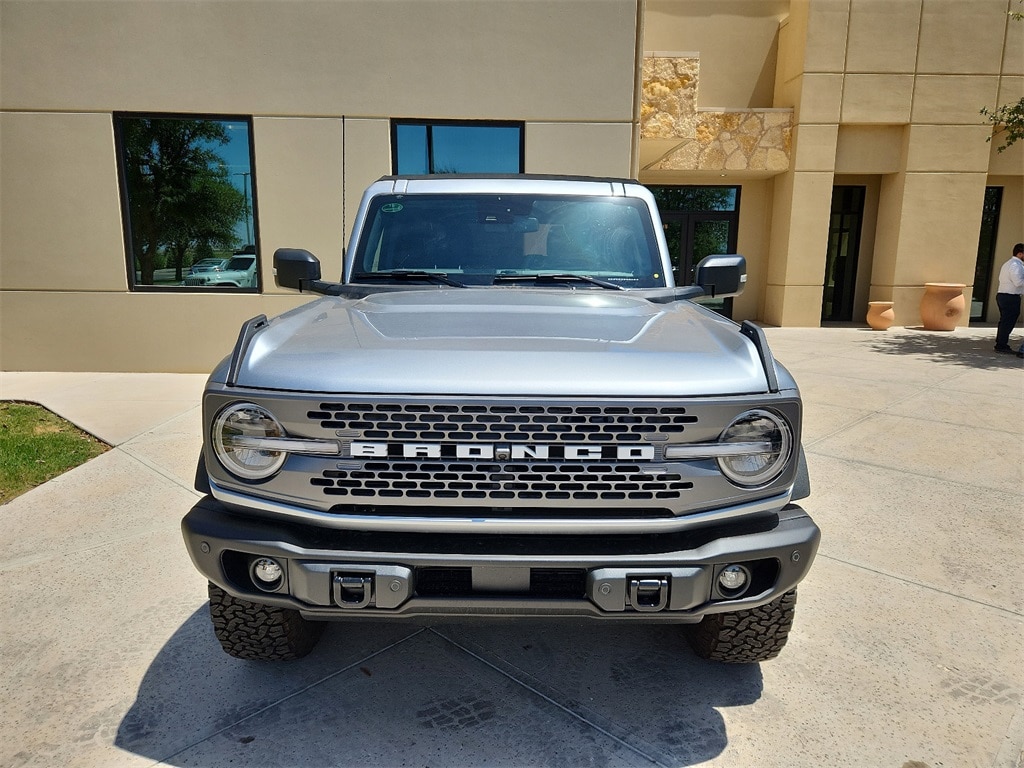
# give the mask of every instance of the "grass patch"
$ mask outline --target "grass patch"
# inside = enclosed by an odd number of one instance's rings
[[[107,445],[40,406],[13,402],[0,402],[0,505],[108,450]]]

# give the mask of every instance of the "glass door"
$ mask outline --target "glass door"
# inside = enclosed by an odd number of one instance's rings
[[[695,265],[708,255],[736,253],[739,207],[739,187],[650,187],[658,202],[672,261],[674,278],[677,285],[689,285],[693,283]],[[732,314],[732,299],[719,299],[703,298],[698,302],[728,317]]]
[[[833,188],[821,319],[825,321],[852,321],[853,309],[859,251],[866,187],[860,186],[837,186]]]
[[[1003,189],[1002,187],[986,187],[977,257],[970,318],[971,321],[984,321],[987,315],[991,285],[996,257],[995,251]]]

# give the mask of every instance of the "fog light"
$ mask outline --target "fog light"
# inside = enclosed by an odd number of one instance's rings
[[[281,566],[274,560],[267,558],[260,558],[254,562],[252,569],[253,574],[256,579],[264,585],[271,585],[277,582],[282,578],[283,572]]]
[[[745,568],[738,565],[729,565],[723,569],[719,574],[718,581],[722,589],[732,592],[742,589],[747,584],[749,576]]]

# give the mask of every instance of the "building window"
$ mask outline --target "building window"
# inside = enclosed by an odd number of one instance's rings
[[[509,122],[393,120],[391,125],[392,137],[392,167],[394,172],[400,175],[522,173],[524,168],[524,136],[523,123]]]
[[[133,290],[209,290],[253,292],[259,290],[259,271],[251,122],[249,118],[121,114],[113,116],[118,155],[129,284]]]

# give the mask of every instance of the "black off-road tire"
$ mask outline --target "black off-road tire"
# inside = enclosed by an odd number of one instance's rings
[[[211,582],[208,587],[210,612],[215,635],[226,653],[239,659],[277,661],[294,660],[304,657],[314,648],[324,629],[324,623],[304,619],[298,611],[260,604],[233,597]]]
[[[785,645],[794,619],[796,599],[796,589],[763,606],[728,613],[712,614],[704,617],[700,623],[686,627],[687,640],[698,656],[705,659],[728,663],[757,663],[776,657]]]

